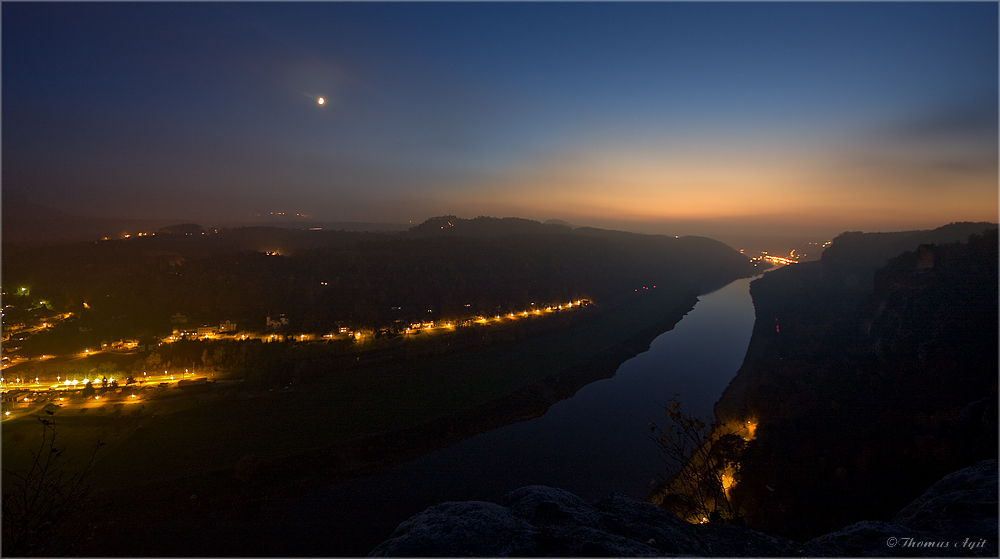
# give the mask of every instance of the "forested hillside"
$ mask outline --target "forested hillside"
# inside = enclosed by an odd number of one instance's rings
[[[170,331],[170,316],[180,312],[192,323],[217,323],[229,319],[248,329],[264,329],[266,317],[286,316],[292,331],[326,333],[343,324],[378,329],[422,319],[445,319],[506,312],[539,305],[587,298],[606,305],[641,288],[656,286],[698,293],[748,274],[752,269],[746,258],[721,243],[706,238],[654,236],[567,227],[517,219],[450,220],[460,225],[446,235],[433,234],[442,218],[436,218],[405,233],[365,233],[264,228],[240,228],[198,235],[170,234],[46,247],[4,246],[4,288],[29,287],[34,295],[45,299],[55,308],[76,313],[77,320],[64,326],[67,337],[82,328],[106,337],[153,335]]]

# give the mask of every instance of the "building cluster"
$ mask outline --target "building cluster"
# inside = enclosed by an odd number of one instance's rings
[[[185,315],[178,313],[171,317],[171,323],[177,325],[174,329],[169,341],[173,341],[177,339],[192,338],[211,338],[223,334],[234,334],[237,330],[237,324],[230,320],[226,320],[216,325],[187,326],[188,319]],[[268,317],[270,327],[270,316],[269,319]]]

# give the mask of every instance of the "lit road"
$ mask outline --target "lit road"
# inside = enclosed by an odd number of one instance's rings
[[[125,387],[125,378],[116,378],[119,382],[118,388],[111,388],[111,376],[107,388],[103,389],[99,379],[91,379],[95,389],[95,394],[84,399],[80,393],[85,385],[85,381],[77,380],[63,381],[55,383],[16,378],[8,383],[6,378],[2,378],[2,392],[6,400],[11,392],[17,392],[17,400],[4,402],[2,419],[11,419],[39,413],[47,406],[52,404],[68,409],[82,409],[99,408],[108,404],[140,404],[151,394],[147,390],[175,386],[183,379],[210,378],[213,374],[194,371],[172,373],[168,369],[164,373],[146,374],[137,378],[135,383]]]
[[[768,255],[763,257],[763,259],[771,263],[783,265],[798,264],[798,261],[791,258],[781,257]]]
[[[46,381],[39,378],[33,379],[22,379],[18,377],[12,379],[0,378],[0,392],[4,393],[23,390],[30,391],[70,391],[83,389],[87,380],[91,380],[97,389],[101,386],[100,378],[88,379],[78,379],[64,380],[60,379],[56,382]],[[162,373],[151,374],[147,373],[135,378],[136,382],[129,386],[141,387],[154,386],[163,383],[173,384],[185,379],[191,379],[203,377],[212,377],[209,373],[202,374],[196,371],[171,372],[167,370]],[[126,376],[113,377],[118,381],[118,388],[125,387]],[[112,378],[108,377],[109,387]]]

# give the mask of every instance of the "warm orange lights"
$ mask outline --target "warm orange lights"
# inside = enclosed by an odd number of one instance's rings
[[[735,484],[734,478],[728,475],[724,474],[721,476],[721,480],[722,486],[724,491],[728,494],[729,489]]]

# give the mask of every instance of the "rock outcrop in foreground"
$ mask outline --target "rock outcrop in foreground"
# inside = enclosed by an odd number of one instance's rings
[[[504,496],[499,504],[477,501],[440,503],[401,523],[391,538],[374,549],[370,556],[664,556],[678,555],[717,556],[997,556],[997,460],[988,460],[946,476],[896,515],[892,522],[864,521],[803,543],[732,525],[714,523],[691,525],[649,503],[635,501],[616,493],[589,504],[568,491],[544,486],[525,486]]]

